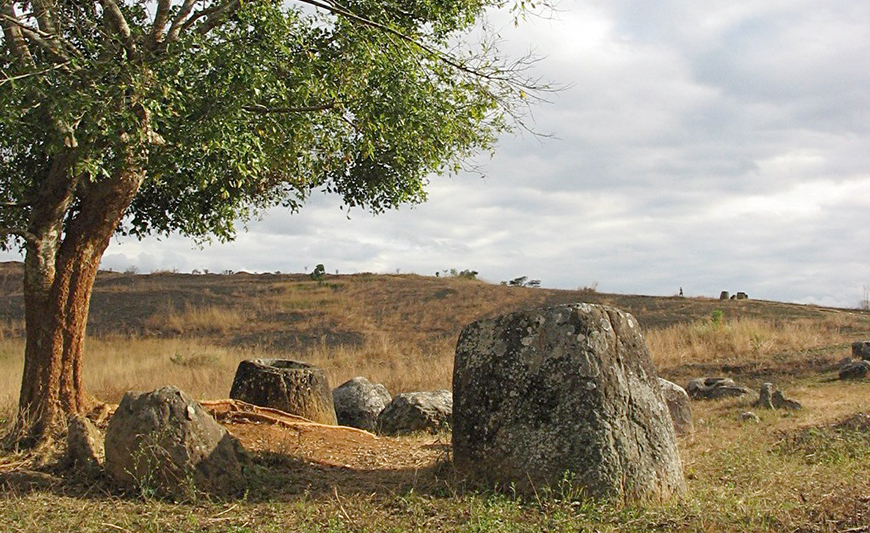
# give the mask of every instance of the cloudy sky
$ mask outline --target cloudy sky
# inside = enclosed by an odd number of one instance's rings
[[[322,262],[329,272],[412,272],[428,275],[447,268],[479,270],[481,278],[494,282],[526,275],[547,287],[568,288],[597,285],[598,291],[663,295],[717,296],[721,290],[744,291],[754,298],[853,307],[863,298],[865,284],[870,286],[870,3],[851,0],[600,0],[563,0],[554,19],[533,20],[515,30],[506,24],[507,50],[519,54],[530,49],[546,58],[535,67],[544,78],[569,87],[532,112],[536,130],[558,138],[541,140],[529,135],[503,138],[493,159],[484,161],[487,178],[471,175],[432,179],[428,203],[374,217],[364,212],[345,213],[335,197],[317,196],[296,216],[276,211],[255,223],[233,243],[199,249],[183,238],[114,242],[101,265],[116,270],[191,269],[302,272]]]

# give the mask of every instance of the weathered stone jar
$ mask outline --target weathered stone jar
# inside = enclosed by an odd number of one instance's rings
[[[332,395],[327,376],[322,369],[304,362],[279,359],[254,359],[242,361],[239,365],[230,392],[230,397],[260,406],[278,409],[290,414],[301,416],[315,422],[333,425],[337,424]]]
[[[632,316],[612,307],[584,304],[576,304],[518,312],[471,324],[464,329],[457,345],[454,375],[453,452],[457,469],[481,480],[490,487],[497,485],[531,493],[543,486],[555,486],[567,479],[591,498],[631,501],[667,499],[684,491],[685,484],[673,426],[638,323]]]

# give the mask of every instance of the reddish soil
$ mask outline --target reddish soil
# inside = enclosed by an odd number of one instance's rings
[[[445,468],[450,450],[449,437],[434,435],[420,435],[396,438],[379,436],[354,428],[319,424],[272,409],[257,407],[231,400],[201,402],[242,444],[252,457],[254,464],[265,467],[259,489],[264,489],[264,495],[331,492],[370,494],[426,485],[430,488]]]

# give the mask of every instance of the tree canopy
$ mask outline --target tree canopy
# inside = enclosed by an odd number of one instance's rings
[[[92,401],[82,390],[82,358],[91,293],[101,257],[116,231],[134,235],[177,232],[199,239],[232,239],[236,222],[275,205],[297,210],[314,190],[338,193],[344,205],[377,211],[424,200],[427,175],[455,171],[471,154],[491,148],[499,134],[509,128],[535,82],[523,77],[524,61],[504,62],[489,38],[469,43],[464,40],[488,8],[505,7],[501,0],[0,0],[0,22],[3,30],[0,75],[0,249],[18,245],[25,250],[24,287],[26,342],[18,421],[22,442],[50,442],[66,414],[84,411]],[[525,1],[513,5],[522,12]]]
[[[294,2],[247,0],[122,1],[2,1],[4,33],[0,70],[0,222],[4,246],[27,238],[34,205],[56,156],[65,152],[75,184],[67,216],[77,217],[77,202],[96,183],[114,175],[134,159],[147,173],[119,229],[133,235],[176,232],[199,238],[232,238],[235,221],[280,204],[297,210],[313,190],[338,193],[345,205],[378,211],[424,199],[427,175],[454,171],[476,151],[490,149],[535,82],[523,77],[522,64],[503,61],[489,40],[465,45],[463,40],[487,9],[503,3],[495,0],[301,0]]]

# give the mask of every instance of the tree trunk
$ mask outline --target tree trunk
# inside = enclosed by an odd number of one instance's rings
[[[140,168],[126,168],[110,179],[86,185],[77,210],[67,216],[62,238],[51,232],[36,233],[37,239],[26,246],[24,286],[26,334],[25,362],[19,401],[19,435],[21,444],[32,446],[52,439],[63,426],[67,415],[84,411],[90,403],[82,388],[82,361],[90,298],[101,258],[113,234],[144,179],[144,171]],[[62,219],[55,227],[64,226]]]

